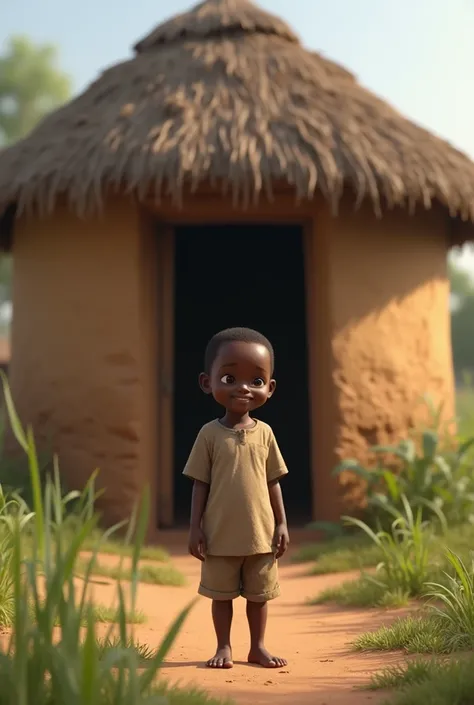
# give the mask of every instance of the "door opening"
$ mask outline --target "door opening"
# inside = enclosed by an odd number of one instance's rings
[[[269,338],[275,348],[275,376],[277,383],[276,394],[254,415],[271,425],[291,474],[281,482],[289,520],[302,525],[311,518],[311,498],[308,379],[303,239],[303,227],[295,226],[234,224],[176,227],[175,233],[175,305],[174,378],[174,525],[182,525],[188,521],[192,483],[181,474],[195,438],[202,425],[221,413],[216,403],[199,390],[198,375],[202,370],[205,347],[210,337],[223,328],[241,326],[257,329]]]

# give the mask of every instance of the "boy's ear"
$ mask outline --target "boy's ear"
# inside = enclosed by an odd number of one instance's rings
[[[269,388],[268,397],[266,398],[270,398],[274,394],[276,387],[276,381],[275,379],[271,379],[269,383]]]
[[[209,375],[203,372],[199,374],[199,385],[202,391],[206,394],[211,394],[211,386],[210,379]]]

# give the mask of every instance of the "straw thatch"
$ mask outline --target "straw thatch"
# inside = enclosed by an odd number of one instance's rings
[[[378,211],[384,206],[420,204],[427,209],[437,200],[461,220],[474,221],[474,165],[467,157],[443,141],[403,118],[400,114],[359,85],[353,75],[319,55],[305,50],[287,25],[245,0],[209,0],[161,25],[135,46],[135,57],[109,69],[79,97],[46,118],[26,139],[0,153],[0,212],[14,202],[19,210],[37,206],[42,213],[52,211],[57,197],[63,194],[80,214],[92,206],[100,206],[105,187],[121,189],[143,198],[153,194],[180,202],[185,188],[193,190],[204,182],[231,191],[236,202],[244,205],[262,193],[270,197],[276,184],[290,184],[298,198],[311,198],[318,187],[335,205],[347,183],[351,185],[358,200],[370,197]]]

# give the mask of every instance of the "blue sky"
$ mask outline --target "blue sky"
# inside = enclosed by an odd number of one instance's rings
[[[474,0],[325,0],[260,0],[260,5],[286,19],[299,34],[306,45],[341,63],[354,72],[361,82],[394,105],[407,116],[442,136],[474,158]],[[130,45],[171,14],[187,9],[193,3],[188,0],[174,0],[173,4],[158,0],[16,0],[5,4],[0,11],[0,42],[4,43],[11,34],[25,33],[38,42],[54,42],[60,49],[60,66],[73,77],[75,91],[82,91],[97,75],[101,69],[130,56]],[[462,259],[474,268],[474,259],[467,257]]]

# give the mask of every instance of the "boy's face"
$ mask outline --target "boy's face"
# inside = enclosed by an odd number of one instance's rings
[[[200,377],[200,384],[203,391],[214,396],[215,400],[229,411],[242,415],[262,406],[274,392],[276,384],[272,377],[272,368],[270,354],[266,347],[259,344],[233,341],[223,344],[220,348],[209,375],[203,373]]]

